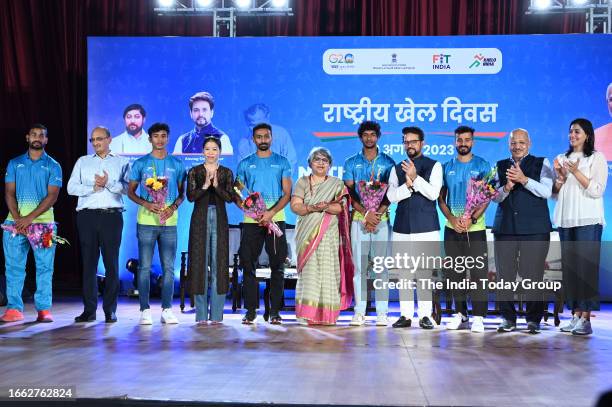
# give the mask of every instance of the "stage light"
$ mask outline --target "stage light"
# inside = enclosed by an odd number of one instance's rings
[[[169,7],[167,8],[174,6],[174,0],[158,0],[159,6],[162,7]]]
[[[209,7],[213,4],[214,0],[196,0],[196,3],[197,7],[205,8]]]
[[[582,6],[588,3],[590,1],[588,0],[573,0],[572,3],[577,6]]]
[[[279,8],[284,8],[288,6],[288,0],[272,0],[271,3],[272,7]]]
[[[250,0],[236,0],[234,1],[237,7],[243,9],[250,8],[252,5],[252,1]]]
[[[535,0],[534,3],[535,8],[542,10],[550,8],[552,4],[552,0]]]

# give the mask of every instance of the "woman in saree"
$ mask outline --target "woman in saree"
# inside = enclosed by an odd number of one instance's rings
[[[189,250],[187,277],[190,284],[190,293],[195,296],[196,322],[200,325],[205,325],[209,319],[213,325],[222,323],[225,298],[229,285],[229,232],[226,205],[236,198],[233,188],[233,175],[231,170],[218,164],[221,151],[221,141],[215,137],[207,137],[204,141],[203,154],[206,162],[191,169],[188,176],[187,195],[188,201],[195,202],[190,225],[188,250]]]
[[[348,192],[342,180],[327,175],[332,163],[331,153],[326,148],[316,147],[309,154],[308,163],[312,171],[311,175],[301,177],[295,185],[291,200],[291,210],[298,215],[295,239],[298,257],[298,279],[295,296],[297,321],[301,324],[309,324],[332,325],[336,323],[341,310],[348,308],[351,304],[353,293],[353,266],[349,239]]]

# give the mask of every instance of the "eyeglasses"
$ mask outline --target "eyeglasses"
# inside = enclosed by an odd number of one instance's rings
[[[422,141],[417,139],[418,140],[404,140],[403,143],[404,145],[413,146],[417,145]]]
[[[316,157],[312,159],[312,162],[315,163],[329,164],[330,162],[327,158],[321,157]]]
[[[99,142],[104,140],[108,138],[109,137],[97,137],[95,138],[90,138],[89,141],[93,143],[94,142]]]

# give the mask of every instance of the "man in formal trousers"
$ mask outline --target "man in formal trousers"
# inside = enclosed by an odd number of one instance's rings
[[[511,157],[497,162],[497,172],[499,179],[499,194],[494,200],[499,203],[496,211],[493,229],[495,239],[494,248],[497,282],[507,284],[515,282],[518,273],[521,277],[535,282],[543,280],[545,261],[550,243],[550,233],[552,229],[547,200],[551,196],[554,176],[549,159],[530,155],[531,140],[528,131],[520,128],[512,131],[509,138],[509,146]],[[498,332],[509,332],[516,329],[517,314],[514,304],[515,290],[503,288],[497,291],[497,299],[503,320],[498,328]],[[540,333],[540,324],[544,311],[542,292],[531,290],[526,292],[526,311],[527,331],[532,334]]]
[[[123,194],[126,194],[129,181],[129,160],[110,150],[111,138],[110,132],[107,128],[99,126],[94,128],[89,139],[94,149],[94,153],[80,157],[74,167],[67,187],[69,195],[78,196],[77,211],[77,225],[81,250],[83,273],[83,297],[84,311],[74,319],[78,323],[95,321],[98,299],[97,271],[99,258],[101,252],[105,270],[105,280],[103,296],[103,309],[106,323],[113,323],[117,321],[116,313],[119,290],[119,268],[118,261],[123,225],[122,213],[124,209]]]

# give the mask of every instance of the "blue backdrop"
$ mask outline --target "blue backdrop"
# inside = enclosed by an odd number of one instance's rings
[[[462,123],[476,128],[477,138],[474,152],[492,162],[508,156],[507,135],[512,128],[521,127],[530,131],[533,144],[532,153],[552,158],[567,148],[568,125],[573,118],[588,117],[596,128],[612,121],[604,97],[606,88],[612,79],[612,37],[603,35],[512,36],[398,37],[230,38],[163,38],[93,37],[88,39],[88,129],[101,125],[107,126],[115,137],[124,131],[123,109],[131,103],[141,103],[147,111],[145,128],[157,121],[169,123],[171,129],[169,149],[173,149],[177,137],[195,127],[189,115],[188,99],[196,92],[207,91],[215,97],[213,124],[228,134],[235,154],[223,157],[223,164],[235,170],[239,158],[249,151],[250,130],[244,112],[256,103],[266,105],[251,111],[253,118],[265,118],[273,124],[275,142],[291,155],[295,149],[294,180],[307,171],[306,157],[312,147],[324,145],[332,151],[334,159],[332,175],[341,176],[344,159],[361,148],[355,132],[361,119],[371,118],[380,122],[383,134],[379,145],[397,160],[402,159],[401,128],[413,124],[424,129],[428,146],[425,151],[430,157],[445,162],[454,155],[453,130]],[[137,256],[135,204],[128,202],[120,263]],[[187,202],[180,207],[178,250],[187,250],[189,222],[192,206]],[[612,296],[612,256],[603,250],[602,294]],[[200,156],[183,155],[187,169],[200,163]],[[609,188],[606,194],[606,218],[610,219],[612,197]],[[240,223],[241,213],[235,208],[230,211],[230,223]],[[491,225],[495,204],[487,211],[487,224]],[[611,240],[611,228],[604,228],[604,240]],[[123,271],[122,280],[131,280],[129,273]],[[289,213],[289,223],[294,223],[294,216]]]

